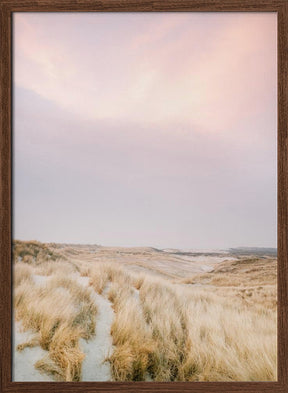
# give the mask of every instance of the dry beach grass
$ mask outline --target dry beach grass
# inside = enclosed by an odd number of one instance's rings
[[[15,319],[21,321],[24,329],[34,331],[34,337],[29,341],[18,346],[18,350],[23,350],[26,346],[39,345],[47,351],[47,356],[37,362],[36,367],[46,372],[54,374],[57,379],[68,381],[79,381],[81,374],[81,366],[84,356],[79,347],[79,337],[88,338],[93,335],[95,328],[95,317],[97,310],[91,296],[90,288],[85,288],[59,270],[59,274],[53,274],[44,285],[39,285],[34,281],[32,273],[38,272],[36,268],[21,261],[15,265],[14,274],[14,297]]]
[[[198,265],[191,263],[191,270],[189,274],[189,264],[179,261],[185,269],[185,277],[174,269],[178,259],[168,254],[171,263],[168,276],[165,272],[162,261],[166,256],[151,249],[129,249],[125,260],[125,250],[99,249],[100,258],[94,246],[43,245],[33,242],[29,244],[17,241],[16,246],[14,273],[14,296],[15,318],[20,321],[25,329],[34,331],[33,339],[19,346],[18,350],[39,344],[48,354],[37,362],[36,367],[44,372],[53,374],[57,380],[74,381],[81,380],[81,366],[85,355],[79,345],[79,338],[89,339],[94,335],[97,310],[92,295],[93,291],[108,298],[114,310],[114,317],[111,327],[114,350],[108,355],[113,379],[119,381],[153,380],[158,381],[269,381],[276,380],[277,353],[276,288],[276,260],[272,258],[252,258],[248,257],[224,261],[213,266],[213,271],[204,273],[196,269]],[[89,286],[83,286],[76,279],[81,276],[89,278]],[[25,259],[25,249],[32,258]],[[34,247],[40,250],[35,257]],[[42,283],[37,282],[37,276],[41,277]],[[153,257],[155,268],[153,272]]]

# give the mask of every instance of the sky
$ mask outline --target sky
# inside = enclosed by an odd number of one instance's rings
[[[150,246],[162,248],[225,248],[241,246],[276,247],[277,141],[277,13],[42,13],[13,13],[13,236],[17,239],[50,242],[85,243],[115,246]]]

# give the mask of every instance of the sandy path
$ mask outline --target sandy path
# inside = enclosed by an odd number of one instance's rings
[[[82,381],[111,381],[112,379],[109,362],[104,360],[113,352],[112,339],[110,332],[114,314],[109,300],[102,296],[94,292],[94,297],[98,310],[96,318],[96,326],[95,337],[92,339],[87,341],[83,339],[80,339],[80,345],[82,350],[86,356],[82,364]]]

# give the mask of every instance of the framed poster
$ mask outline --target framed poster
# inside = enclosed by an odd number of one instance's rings
[[[287,391],[287,247],[287,3],[283,1],[214,1],[203,4],[197,1],[161,2],[56,2],[48,1],[28,2],[1,1],[1,90],[2,106],[1,141],[1,227],[2,385],[3,392],[46,391],[150,391],[241,392]]]

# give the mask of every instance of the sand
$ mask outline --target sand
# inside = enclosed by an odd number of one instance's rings
[[[96,328],[95,337],[92,339],[87,341],[83,339],[80,339],[80,347],[86,356],[82,364],[82,381],[111,381],[112,379],[109,362],[104,360],[113,353],[112,338],[110,332],[114,314],[110,301],[103,296],[94,292],[94,297],[98,312],[96,318]],[[105,295],[106,291],[102,293]]]

